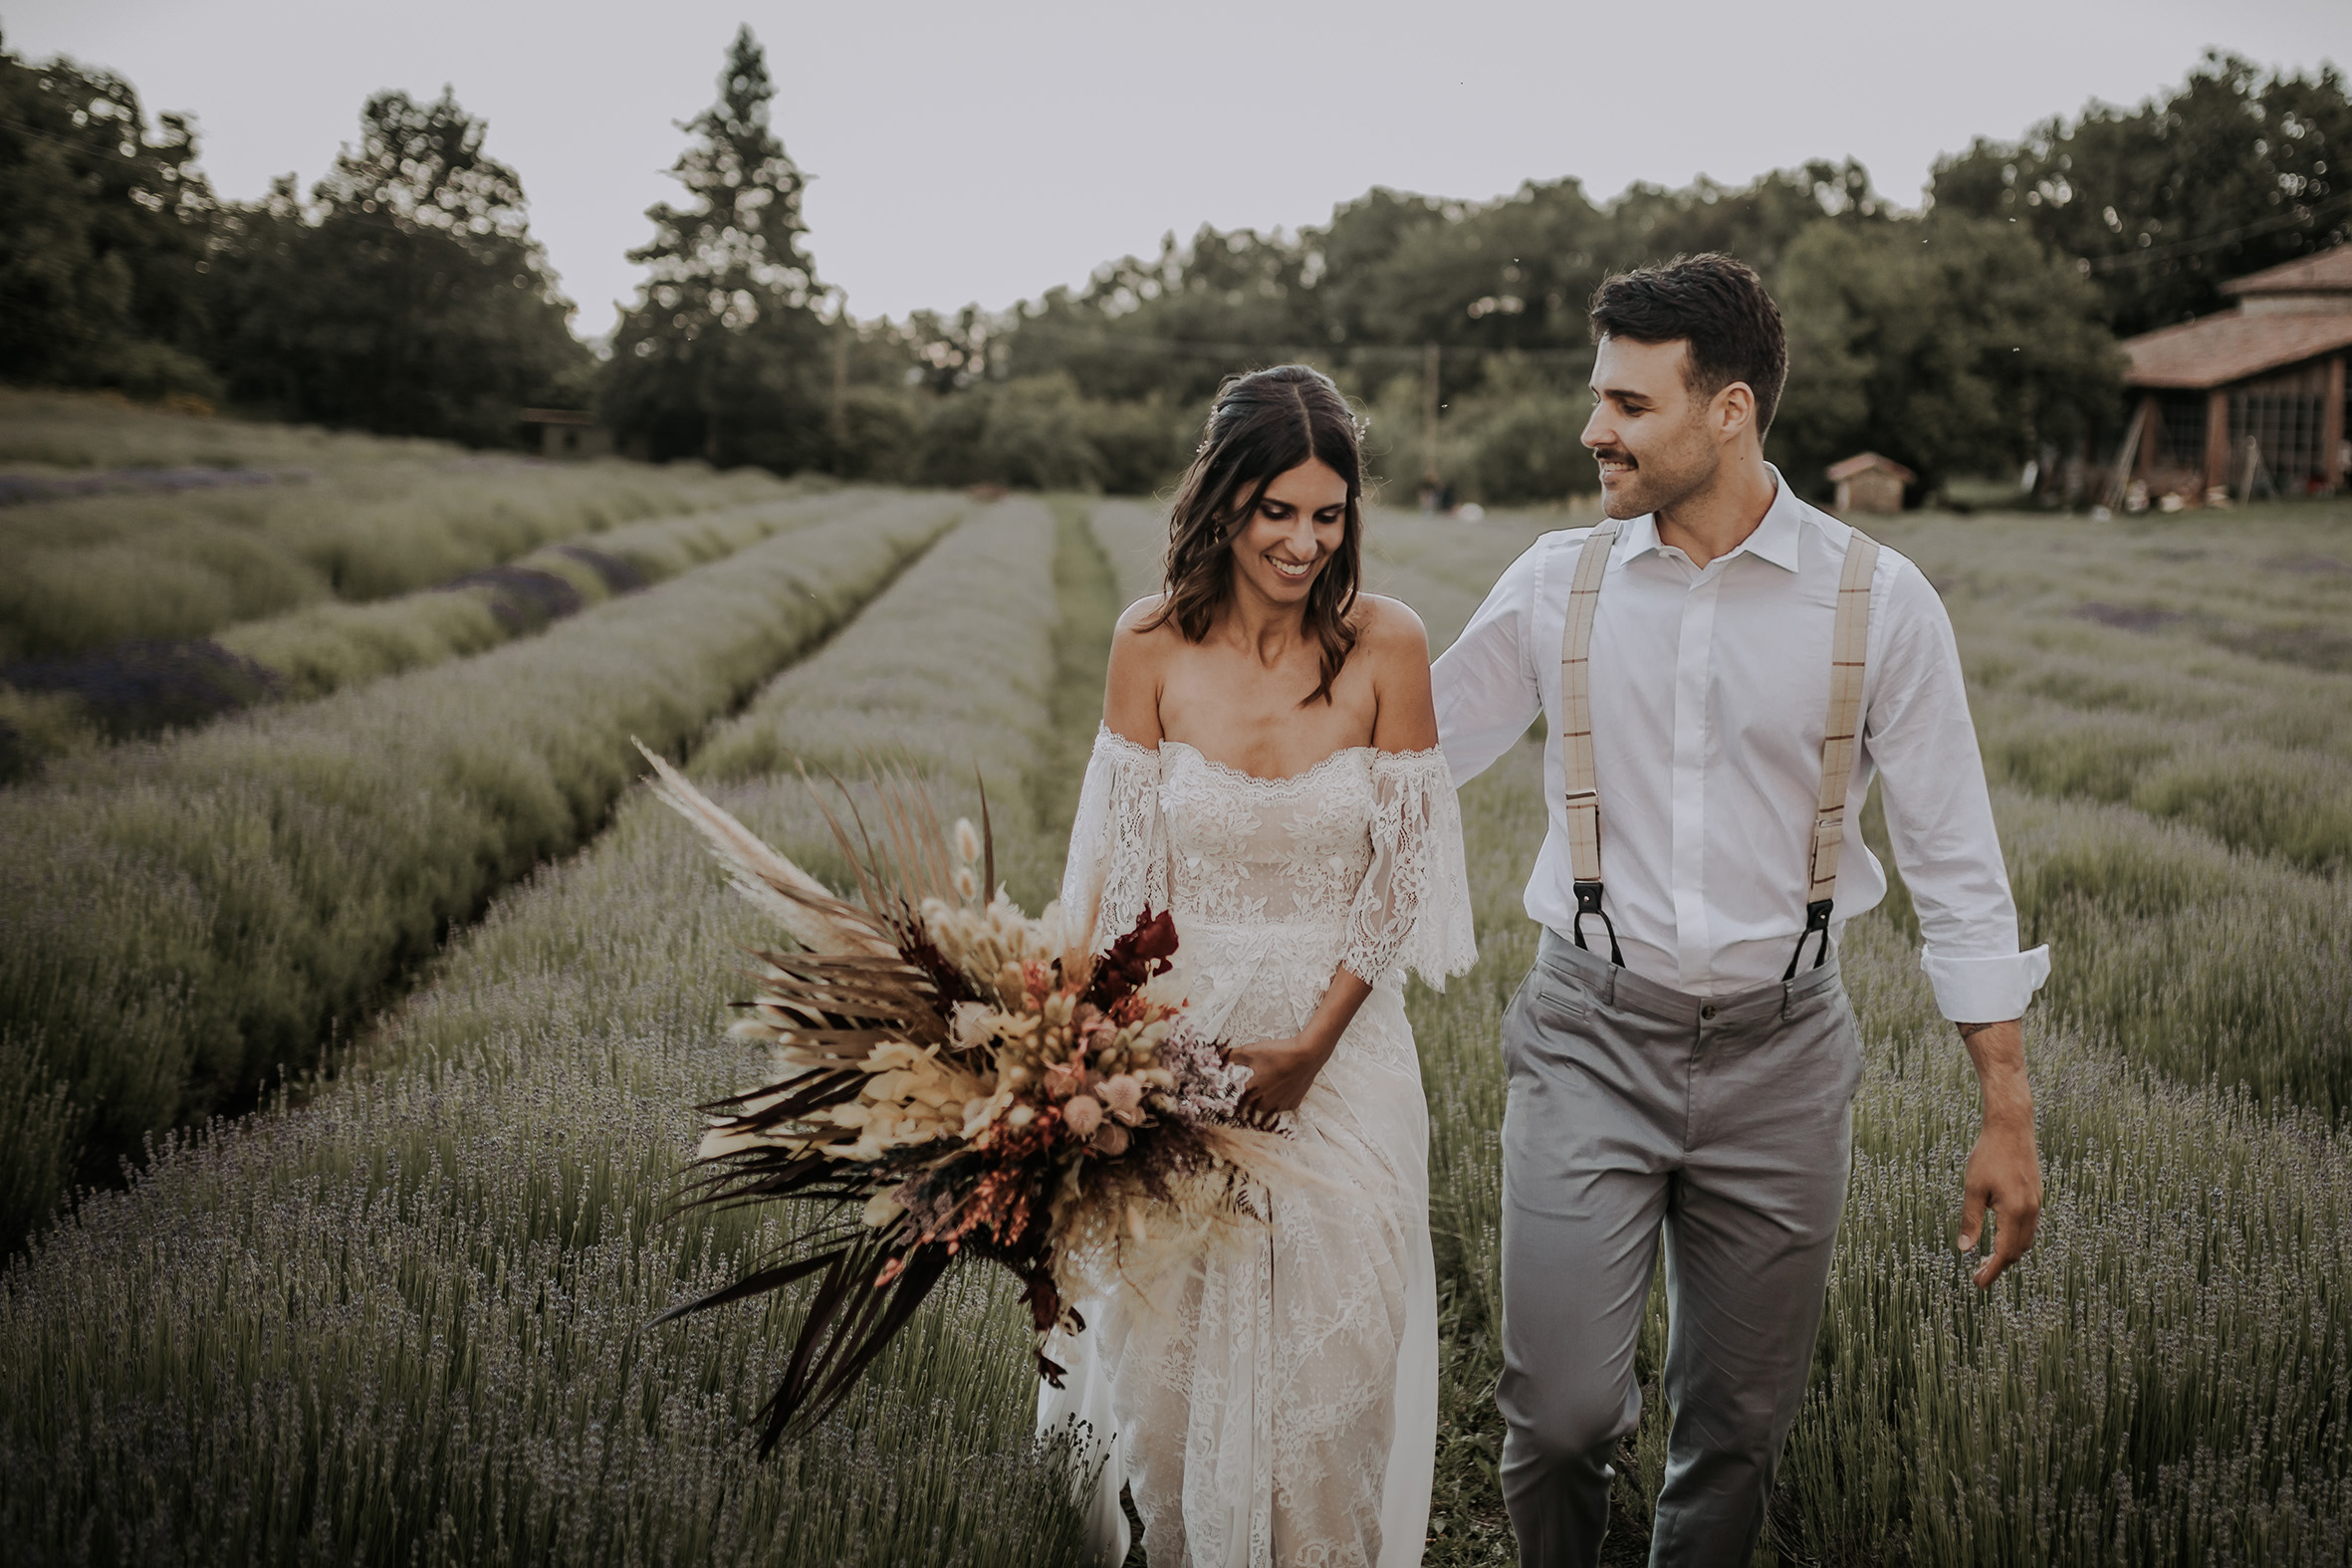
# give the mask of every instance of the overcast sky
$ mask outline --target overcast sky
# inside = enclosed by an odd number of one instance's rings
[[[1679,0],[1666,4],[1477,0],[1207,0],[1146,6],[1043,0],[0,0],[0,35],[17,55],[67,54],[126,75],[150,111],[193,112],[214,187],[231,198],[258,196],[277,172],[317,180],[376,89],[434,97],[445,84],[490,125],[489,148],[523,175],[534,224],[591,336],[603,334],[636,280],[622,253],[646,237],[643,209],[677,190],[662,174],[683,142],[674,125],[710,103],[723,50],[740,20],[764,40],[780,90],[773,116],[791,154],[814,179],[806,206],[818,268],[861,318],[971,302],[997,309],[1201,225],[1298,228],[1375,184],[1476,199],[1572,173],[1602,198],[1639,179],[1678,185],[1703,172],[1730,183],[1813,156],[1858,156],[1886,194],[1913,202],[1937,154],[2099,100],[2129,104],[2180,80],[2209,44],[2272,65],[2352,64],[2352,4],[2342,0]]]

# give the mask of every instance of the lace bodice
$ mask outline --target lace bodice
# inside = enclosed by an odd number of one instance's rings
[[[1234,927],[1317,927],[1337,940],[1329,957],[1369,983],[1400,982],[1408,969],[1439,986],[1475,959],[1458,809],[1446,766],[1439,752],[1391,753],[1367,747],[1346,748],[1290,779],[1263,780],[1213,761],[1188,744],[1167,740],[1154,752],[1100,729],[1083,789],[1062,892],[1065,908],[1097,910],[1093,931],[1098,950],[1127,930],[1148,910],[1166,909],[1176,917],[1179,936],[1213,939]]]

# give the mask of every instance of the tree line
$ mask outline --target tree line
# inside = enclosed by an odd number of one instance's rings
[[[631,453],[890,481],[1150,491],[1181,469],[1216,381],[1238,367],[1298,357],[1327,369],[1371,411],[1378,468],[1394,486],[1433,476],[1463,497],[1512,503],[1558,498],[1590,483],[1579,446],[1590,354],[1584,303],[1608,272],[1703,249],[1740,255],[1767,276],[1788,318],[1793,373],[1769,449],[1799,486],[1854,450],[1875,449],[1914,468],[1925,487],[2083,449],[2120,420],[2118,337],[2222,307],[2224,280],[2352,238],[2352,189],[2333,166],[2352,153],[2352,102],[2337,71],[2289,75],[2210,52],[2178,89],[2128,109],[2097,106],[1940,160],[1921,211],[1898,210],[1851,159],[1771,172],[1747,185],[1637,186],[1601,202],[1568,177],[1477,203],[1375,189],[1294,234],[1205,228],[998,315],[967,310],[858,323],[818,273],[801,211],[805,178],[772,125],[773,78],[748,27],[728,47],[715,104],[683,126],[679,199],[650,209],[643,283],[600,355],[585,344],[530,224],[521,177],[483,151],[485,125],[455,102],[381,93],[363,107],[358,136],[307,195],[287,176],[260,202],[225,202],[209,189],[185,118],[147,119],[129,83],[73,62],[0,60],[0,375],[20,381],[200,397],[290,419],[495,445],[518,441],[523,406],[592,407]]]

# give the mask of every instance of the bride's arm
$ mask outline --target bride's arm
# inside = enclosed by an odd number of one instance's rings
[[[1380,613],[1364,640],[1376,644],[1373,669],[1377,707],[1372,745],[1383,753],[1424,752],[1439,746],[1439,732],[1433,693],[1428,638],[1424,625],[1412,609],[1397,599],[1377,598]]]
[[[1104,717],[1083,781],[1058,900],[1067,918],[1083,923],[1089,948],[1098,951],[1129,931],[1147,913],[1168,908],[1165,843],[1156,794],[1159,776],[1157,698],[1160,676],[1153,638],[1131,630],[1156,604],[1146,599],[1122,615],[1107,671]]]
[[[1438,741],[1426,632],[1416,613],[1399,601],[1366,595],[1364,600],[1371,609],[1357,650],[1368,657],[1377,703],[1372,745],[1382,754],[1432,752]],[[1287,1111],[1297,1107],[1387,965],[1368,961],[1351,917],[1350,953],[1335,970],[1319,1006],[1299,1033],[1290,1040],[1265,1041],[1232,1050],[1233,1060],[1253,1067],[1250,1101],[1263,1110]],[[1375,860],[1366,882],[1386,880],[1393,874],[1393,844],[1384,844],[1375,824]]]
[[[1165,673],[1165,650],[1174,631],[1164,625],[1148,632],[1137,629],[1156,612],[1163,596],[1155,594],[1131,605],[1121,615],[1114,632],[1106,674],[1103,723],[1110,731],[1140,746],[1155,749],[1163,738],[1159,708]]]

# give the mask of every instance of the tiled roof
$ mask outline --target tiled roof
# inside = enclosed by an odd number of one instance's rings
[[[2207,389],[2352,345],[2352,313],[2300,314],[2284,313],[2223,314],[2133,336],[2122,343],[2132,361],[2125,377],[2126,385],[2145,388]]]
[[[2233,295],[2321,292],[2352,292],[2352,244],[2342,245],[2222,284],[2222,292]]]
[[[1864,452],[1833,465],[1827,471],[1827,477],[1834,483],[1841,482],[1874,468],[1883,468],[1898,476],[1906,484],[1916,481],[1916,476],[1902,465],[1873,452]]]

